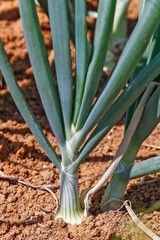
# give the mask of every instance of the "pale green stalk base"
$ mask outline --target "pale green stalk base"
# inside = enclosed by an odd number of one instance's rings
[[[104,211],[112,210],[116,210],[120,207],[118,203],[118,201],[122,201],[124,196],[125,191],[129,181],[129,177],[131,168],[136,157],[138,151],[141,145],[141,144],[138,145],[131,141],[129,146],[125,154],[124,155],[122,160],[118,166],[111,179],[108,185],[107,186],[106,190],[102,199],[101,206],[101,210]]]
[[[57,214],[54,215],[53,220],[58,220],[56,219],[61,218],[67,223],[69,223],[73,225],[76,224],[81,224],[84,214],[84,210],[81,209],[80,211],[78,210],[79,211],[74,211],[74,216],[73,213],[70,217],[66,217],[64,213],[63,213],[61,209],[60,209]]]
[[[84,215],[84,210],[81,208],[80,203],[79,197],[78,178],[78,173],[72,173],[72,170],[67,169],[68,167],[65,168],[65,170],[63,166],[63,170],[61,172],[61,180],[60,205],[60,209],[57,214],[56,213],[54,217],[55,221],[57,218],[62,218],[65,222],[73,224],[80,224]]]

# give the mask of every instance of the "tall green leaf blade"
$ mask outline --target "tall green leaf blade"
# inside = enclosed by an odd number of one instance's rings
[[[89,65],[88,71],[87,73],[86,80],[83,97],[79,115],[77,122],[76,127],[77,130],[81,129],[88,115],[99,84],[100,79],[102,72],[109,43],[112,30],[113,21],[116,3],[116,0],[100,0],[99,3],[98,11],[98,15],[96,23],[96,27],[94,37],[93,49],[93,53],[91,61]]]
[[[67,0],[48,0],[49,14],[51,26],[52,35],[53,43],[55,58],[56,71],[57,75],[58,85],[59,92],[61,105],[65,128],[66,137],[68,140],[71,136],[71,128],[72,106],[72,66],[71,62],[70,43],[69,26],[68,21],[68,15]]]
[[[151,62],[151,63],[146,66],[136,77],[132,82],[124,91],[120,96],[113,104],[111,107],[104,116],[87,141],[83,147],[79,155],[78,160],[80,162],[92,151],[105,136],[116,123],[120,118],[126,111],[128,108],[137,98],[146,88],[150,82],[154,80],[160,73],[160,52]]]
[[[73,123],[75,126],[78,115],[82,99],[85,81],[87,65],[87,33],[86,14],[86,1],[84,0],[78,1],[80,0],[76,0],[75,3],[75,9],[76,15],[75,13],[76,21],[76,26],[75,30],[76,34],[76,73],[75,89],[74,104],[74,112]]]
[[[64,139],[63,124],[59,104],[51,70],[49,63],[47,54],[42,35],[37,15],[34,1],[30,0],[25,1],[23,0],[19,0],[19,8],[23,26],[24,34],[28,50],[30,59],[34,74],[38,90],[48,119],[52,129],[60,145],[60,146],[64,145]]]
[[[41,146],[44,151],[52,162],[59,168],[57,169],[61,169],[60,162],[59,158],[41,129],[36,119],[32,113],[28,105],[20,88],[19,87],[15,78],[11,67],[1,42],[0,40],[0,69],[2,72],[5,80],[13,98],[18,108],[24,119],[28,125],[31,131]]]
[[[135,68],[147,46],[153,33],[156,29],[160,21],[160,0],[153,0],[148,3],[144,13],[140,20],[137,24],[130,38],[127,43],[119,60],[107,84],[100,95],[98,99],[94,105],[84,125],[82,130],[82,135],[87,133],[100,121],[111,105],[114,100],[129,78],[131,74]]]

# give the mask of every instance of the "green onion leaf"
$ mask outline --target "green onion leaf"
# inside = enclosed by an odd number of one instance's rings
[[[87,65],[87,33],[86,14],[86,1],[84,0],[78,1],[80,0],[76,0],[75,2],[76,20],[76,43],[76,75],[75,88],[74,105],[74,113],[73,124],[75,125],[76,123],[83,95],[84,86],[85,82]]]
[[[71,61],[70,44],[70,40],[69,29],[68,18],[67,1],[65,0],[48,0],[49,14],[50,21],[52,34],[53,43],[55,58],[56,71],[57,75],[59,93],[64,123],[65,127],[65,131],[67,140],[71,138],[71,128],[72,106],[72,66]]]
[[[40,127],[36,119],[30,109],[21,90],[18,85],[13,73],[13,72],[2,44],[0,40],[0,69],[3,74],[5,80],[7,84],[13,98],[21,114],[28,125],[31,131],[41,146],[42,148],[49,158],[55,165],[59,170],[61,169],[60,160],[58,156],[54,150],[46,137]]]
[[[42,35],[37,15],[34,1],[30,0],[25,1],[23,0],[19,0],[19,8],[23,26],[24,34],[28,50],[30,59],[34,74],[38,90],[48,119],[52,129],[60,145],[64,145],[64,139],[63,124],[59,104],[51,70],[49,63],[47,54]]]

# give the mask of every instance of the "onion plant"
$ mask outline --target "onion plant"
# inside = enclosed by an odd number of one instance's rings
[[[99,84],[111,36],[116,4],[116,0],[100,0],[98,6],[98,15],[96,23],[91,57],[88,57],[87,30],[86,17],[86,0],[80,0],[70,1],[74,3],[75,11],[75,33],[76,65],[76,75],[74,81],[72,74],[72,65],[70,47],[70,43],[71,37],[70,33],[69,1],[65,0],[47,0],[45,1],[37,0],[40,4],[44,3],[44,7],[49,16],[54,50],[58,89],[56,89],[48,59],[46,48],[43,39],[37,15],[35,3],[33,0],[19,0],[19,8],[23,26],[24,34],[33,71],[36,83],[44,109],[54,135],[57,139],[61,154],[61,159],[57,154],[44,134],[37,121],[30,109],[17,83],[1,42],[0,43],[0,69],[9,88],[12,96],[21,114],[35,137],[49,158],[59,170],[60,174],[60,208],[58,213],[54,217],[55,219],[59,217],[63,218],[66,222],[75,223],[80,223],[86,211],[84,213],[84,200],[87,211],[89,192],[88,189],[79,196],[78,182],[78,168],[85,158],[97,145],[141,94],[143,93],[150,83],[156,79],[160,73],[160,53],[156,52],[153,57],[134,78],[126,89],[119,94],[128,81],[139,62],[160,22],[160,0],[156,0],[148,1],[147,5],[132,34],[129,39],[117,64],[98,97],[94,103],[94,100]],[[109,167],[110,177],[116,169],[116,181],[122,182],[120,172],[127,178],[123,178],[123,187],[119,189],[120,199],[122,198],[128,182],[128,177],[132,178],[159,171],[159,158],[150,159],[143,162],[132,167],[133,163],[133,159],[124,161],[131,153],[136,145],[136,150],[160,120],[160,88],[155,84],[150,93],[148,102],[146,102],[146,94],[140,103],[145,99],[146,106],[143,113],[142,105],[138,105],[138,118],[133,115],[132,124],[128,126],[127,137],[127,144],[123,151],[124,156],[122,166],[126,163],[125,167],[119,169],[119,163],[122,158],[121,154],[117,164],[110,168]],[[109,189],[115,193],[116,186],[112,180]],[[103,183],[98,185],[93,192],[97,191],[107,180],[105,174]],[[111,198],[115,198],[119,199],[119,195],[108,197],[108,189],[107,191],[107,201]],[[86,142],[86,137],[93,131]],[[138,122],[135,128],[134,121]],[[147,130],[144,132],[144,123]],[[152,110],[151,117],[148,113]],[[154,167],[150,168],[152,162]],[[106,202],[106,196],[104,202]]]

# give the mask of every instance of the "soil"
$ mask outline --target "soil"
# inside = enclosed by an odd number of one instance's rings
[[[130,239],[149,239],[149,237],[136,227],[131,219],[124,211],[114,212],[100,212],[100,202],[105,188],[103,188],[91,198],[90,207],[91,216],[84,218],[80,225],[73,225],[65,223],[61,218],[53,222],[52,218],[56,204],[51,194],[43,190],[36,190],[16,182],[0,179],[0,239],[5,240],[17,239],[30,240],[45,239],[49,240],[53,239],[57,240],[62,239],[81,239],[85,240],[94,239],[106,240],[117,239],[121,239],[125,240]],[[24,122],[12,99],[7,87],[4,82],[0,90],[0,170],[6,174],[21,179],[25,179],[30,183],[35,185],[55,183],[59,183],[59,173],[55,166],[50,162]],[[35,84],[23,35],[22,27],[18,9],[18,4],[17,0],[0,0],[0,36],[11,63],[18,82],[31,108],[43,130],[57,153],[60,154],[57,142],[52,133],[47,120],[45,116]],[[97,176],[103,174],[109,165],[123,137],[125,116],[123,117],[88,157],[80,167],[79,172],[79,180],[86,180],[79,185],[80,191],[85,188],[93,186],[98,180]],[[144,224],[154,231],[160,237],[160,211],[157,210],[152,213],[147,215],[143,213],[142,209],[148,208],[160,199],[160,180],[156,179],[160,176],[160,172],[143,178],[146,184],[136,185],[143,179],[138,179],[130,181],[125,195],[125,199],[131,200],[133,209],[139,211],[138,215]],[[159,155],[160,151],[156,146],[160,146],[160,124],[144,143],[137,156],[136,162],[141,161],[147,158]],[[53,74],[55,75],[54,63],[49,22],[47,16],[38,8],[38,14],[50,62],[53,67]],[[138,17],[139,1],[133,0],[129,7],[127,16],[128,20],[128,34],[132,31]],[[97,1],[91,0],[88,3],[88,7],[95,9],[97,5]],[[92,36],[92,22],[89,23],[88,35]],[[53,191],[59,200],[60,191],[59,188]],[[75,54],[73,44],[71,44],[72,57],[74,60]],[[105,73],[101,80],[106,81]],[[74,73],[75,64],[73,60],[73,71]],[[149,180],[156,180],[151,182],[146,182]]]

